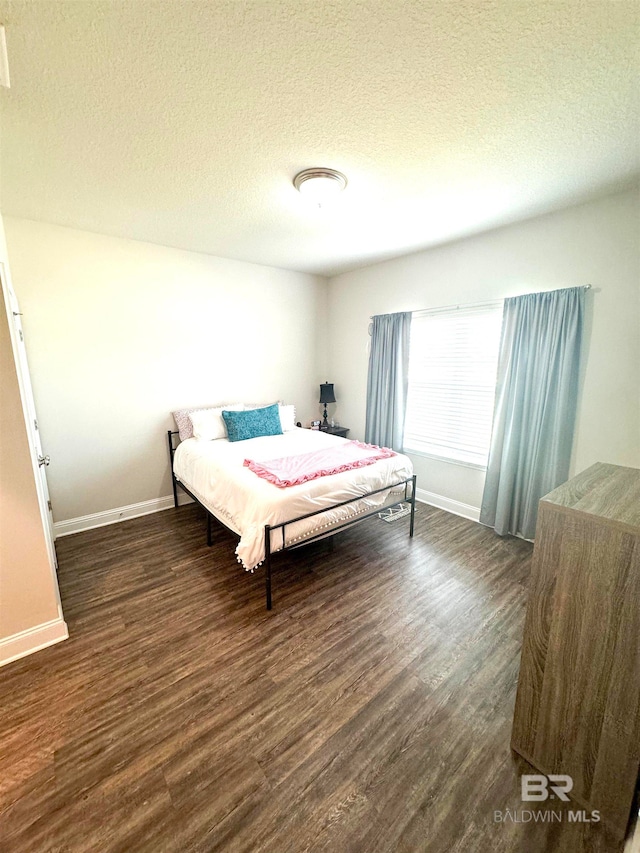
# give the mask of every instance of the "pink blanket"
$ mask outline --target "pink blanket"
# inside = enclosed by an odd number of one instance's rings
[[[297,485],[319,477],[330,475],[373,464],[377,461],[396,455],[393,450],[355,441],[344,441],[339,446],[323,448],[316,451],[260,462],[248,459],[244,459],[244,465],[261,477],[281,488]]]

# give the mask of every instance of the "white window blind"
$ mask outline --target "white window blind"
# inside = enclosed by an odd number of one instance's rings
[[[499,302],[413,313],[412,317],[409,372],[409,385],[404,440],[404,449],[481,467],[486,467],[490,443],[503,303]]]

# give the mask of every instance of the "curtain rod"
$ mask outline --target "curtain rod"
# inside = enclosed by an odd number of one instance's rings
[[[452,305],[429,309],[417,309],[408,313],[417,314],[432,313],[442,311],[457,310],[461,308],[472,308],[496,305],[500,302],[504,302],[504,299],[497,299],[484,302]],[[582,285],[583,290],[589,290],[593,288],[591,284]],[[375,316],[385,316],[383,315],[374,315],[369,317],[370,320],[373,320]],[[557,288],[556,290],[573,289],[571,288]],[[543,293],[549,293],[554,291],[539,291]],[[532,293],[522,294],[521,295],[535,295]]]

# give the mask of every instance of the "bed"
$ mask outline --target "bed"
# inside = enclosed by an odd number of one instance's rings
[[[409,509],[409,535],[413,536],[416,482],[410,459],[401,454],[389,454],[358,466],[281,488],[265,477],[262,467],[271,460],[303,459],[316,453],[337,453],[359,443],[316,431],[294,427],[275,435],[261,435],[243,440],[230,441],[227,437],[208,441],[195,436],[180,440],[178,431],[167,432],[173,482],[174,504],[178,506],[178,488],[182,489],[203,507],[207,514],[207,543],[212,544],[212,517],[239,537],[235,558],[248,572],[264,564],[267,609],[272,610],[271,557],[277,551],[288,550],[330,536],[387,508],[405,504]]]

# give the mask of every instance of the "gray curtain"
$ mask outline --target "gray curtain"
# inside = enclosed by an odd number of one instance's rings
[[[376,445],[388,447],[398,451],[402,450],[408,383],[409,353],[411,312],[374,316],[368,374],[366,416],[365,441]]]
[[[578,287],[505,299],[491,444],[480,518],[481,522],[493,527],[499,535],[512,534],[532,539],[535,534],[538,504],[541,497],[567,480],[568,476],[576,415],[585,290]]]

